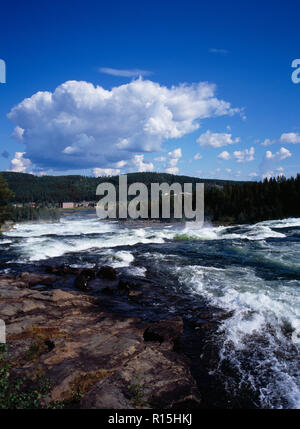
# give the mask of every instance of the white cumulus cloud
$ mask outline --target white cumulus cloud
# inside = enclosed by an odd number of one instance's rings
[[[292,153],[287,149],[281,146],[280,150],[274,153],[270,151],[266,151],[265,155],[260,165],[260,173],[262,178],[269,178],[283,175],[284,169],[282,166],[276,166],[276,163],[291,157]]]
[[[300,144],[300,135],[299,133],[289,132],[290,133],[285,133],[281,134],[280,138],[276,140],[276,139],[273,140],[269,139],[265,139],[263,143],[262,141],[262,146],[269,146],[277,143],[278,144]]]
[[[238,138],[232,139],[232,134],[228,133],[213,133],[209,130],[208,129],[205,133],[201,134],[197,141],[200,145],[201,146],[208,147],[217,148],[228,145],[237,143],[241,140]]]
[[[265,156],[267,160],[271,160],[278,161],[283,160],[292,156],[291,152],[287,149],[283,147],[281,147],[279,151],[273,154],[271,151],[266,151],[266,152]]]
[[[149,163],[144,162],[144,155],[135,155],[132,161],[132,166],[139,172],[150,172],[154,170],[154,166],[153,163],[149,162]]]
[[[182,152],[181,148],[178,148],[168,153],[168,165],[166,169],[166,172],[170,174],[178,174],[179,170],[179,169],[177,166],[179,160],[182,156]]]
[[[243,151],[234,151],[233,154],[234,158],[236,159],[238,163],[249,162],[254,160],[254,157],[255,151],[254,147],[249,148],[251,149],[246,149]]]
[[[224,160],[229,160],[231,157],[230,153],[228,151],[224,151],[222,152],[218,155],[218,157],[219,159]]]
[[[27,172],[28,168],[30,168],[32,165],[30,159],[24,158],[25,152],[16,152],[14,158],[11,160],[10,165],[10,169],[7,171],[20,172]]]
[[[105,176],[109,176],[118,175],[120,173],[120,169],[114,169],[106,168],[108,169],[102,168],[94,168],[93,171],[94,176],[96,177]]]
[[[174,86],[169,88],[148,80],[137,79],[129,83],[108,90],[84,81],[68,81],[57,87],[54,92],[41,91],[25,99],[13,108],[7,116],[16,125],[15,137],[21,137],[26,149],[26,156],[39,168],[53,169],[57,171],[87,168],[115,168],[115,164],[121,160],[132,161],[135,153],[160,151],[164,140],[181,137],[199,128],[199,120],[222,115],[233,115],[241,110],[231,108],[231,104],[215,97],[215,85],[206,83]]]

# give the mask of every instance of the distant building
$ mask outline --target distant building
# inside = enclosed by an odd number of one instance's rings
[[[62,204],[62,208],[65,209],[73,209],[75,207],[75,203],[73,202],[63,202]]]

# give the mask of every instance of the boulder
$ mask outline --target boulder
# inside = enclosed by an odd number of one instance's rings
[[[97,273],[97,269],[95,268],[84,268],[80,273],[80,275],[84,276],[89,280],[87,281],[94,280],[96,277]]]
[[[69,267],[71,266],[66,265],[62,265],[60,266],[47,266],[45,270],[47,273],[54,274],[58,276],[64,276],[69,274],[74,275],[79,275],[81,271],[79,268]]]
[[[88,291],[92,289],[88,286],[89,279],[84,275],[80,274],[81,275],[77,276],[74,282],[74,286],[79,290],[84,291]]]
[[[115,280],[117,278],[117,274],[115,269],[113,267],[109,266],[102,266],[98,272],[98,277],[105,279],[111,280]]]

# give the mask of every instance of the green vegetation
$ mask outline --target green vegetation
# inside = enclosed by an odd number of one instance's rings
[[[43,206],[39,207],[23,206],[25,207],[11,207],[9,214],[9,219],[15,222],[28,221],[49,221],[53,220],[54,221],[59,219],[60,215],[59,211],[53,208],[48,208]]]
[[[144,397],[140,384],[137,381],[136,383],[132,383],[128,388],[131,398],[130,400],[133,405],[138,408],[141,407],[145,406],[149,406],[149,404]]]
[[[75,202],[86,201],[97,201],[96,190],[98,184],[105,182],[113,183],[118,190],[119,176],[95,178],[71,175],[69,176],[46,176],[38,177],[30,174],[10,172],[3,172],[2,174],[11,189],[15,195],[10,201],[16,203],[34,203],[47,205],[52,207],[63,202],[71,201]],[[127,175],[128,185],[137,182],[145,183],[150,191],[150,183],[166,183],[171,184],[175,182],[182,184],[185,183],[205,183],[208,188],[214,185],[237,184],[242,182],[227,181],[195,178],[187,176],[180,176],[163,173],[155,173],[147,172],[145,173],[130,173]]]
[[[283,177],[275,178],[261,182],[239,182],[197,178],[185,176],[177,176],[164,173],[148,173],[131,173],[127,175],[128,185],[137,182],[144,183],[148,188],[149,198],[151,183],[166,183],[170,185],[176,182],[182,185],[186,183],[192,183],[195,188],[195,183],[205,183],[205,216],[206,220],[222,223],[247,223],[293,216],[300,217],[300,205],[299,201],[300,189],[300,175],[294,178],[287,179]],[[60,216],[55,209],[61,202],[68,201],[78,202],[83,201],[97,201],[96,190],[98,183],[109,182],[115,185],[118,192],[119,176],[97,178],[77,176],[49,176],[37,177],[33,175],[23,173],[3,172],[3,176],[14,193],[14,197],[9,191],[4,181],[0,182],[0,194],[3,187],[2,200],[7,211],[7,199],[12,203],[22,203],[24,207],[16,208],[12,211],[10,219],[17,221],[23,220],[56,219]],[[174,220],[172,214],[172,194],[171,196],[171,216],[169,220]],[[29,203],[36,203],[39,208],[32,208]]]
[[[50,387],[49,381],[41,376],[38,380],[34,381],[25,376],[22,377],[13,375],[12,368],[7,351],[7,346],[4,344],[0,344],[0,409],[14,409],[41,408],[40,401],[46,396],[49,391]]]
[[[14,195],[9,188],[7,183],[5,179],[3,178],[1,174],[0,175],[0,226],[2,225],[4,221],[8,219],[10,216],[10,209],[8,203],[8,201],[12,200],[14,197]]]
[[[236,223],[251,223],[266,220],[277,219],[291,217],[300,217],[300,173],[296,178],[292,177],[288,179],[284,177],[273,178],[270,180],[265,179],[263,182],[247,182],[243,183],[239,186],[226,185],[222,188],[218,188],[214,187],[206,190],[205,195],[205,214],[207,219],[223,223],[227,222]]]

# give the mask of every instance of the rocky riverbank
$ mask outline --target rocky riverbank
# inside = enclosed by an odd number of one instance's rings
[[[80,270],[68,267],[47,267],[48,274],[34,273],[23,273],[16,276],[3,274],[0,278],[0,318],[6,322],[7,348],[1,355],[0,365],[9,365],[10,371],[8,384],[0,383],[0,389],[7,388],[6,396],[14,394],[12,386],[18,386],[16,390],[21,390],[17,380],[23,380],[24,395],[30,390],[38,391],[41,380],[46,387],[34,400],[34,407],[44,407],[115,408],[198,408],[202,401],[195,381],[191,373],[189,360],[184,354],[174,351],[174,345],[183,332],[183,320],[179,317],[169,317],[152,323],[144,321],[137,317],[122,316],[122,310],[117,314],[108,311],[109,303],[116,295],[119,301],[148,301],[143,287],[124,279],[120,279],[112,267],[103,267],[99,270]],[[98,295],[94,296],[88,292],[90,288],[98,291]],[[12,401],[7,407],[21,406]],[[71,283],[74,287],[66,289]]]

